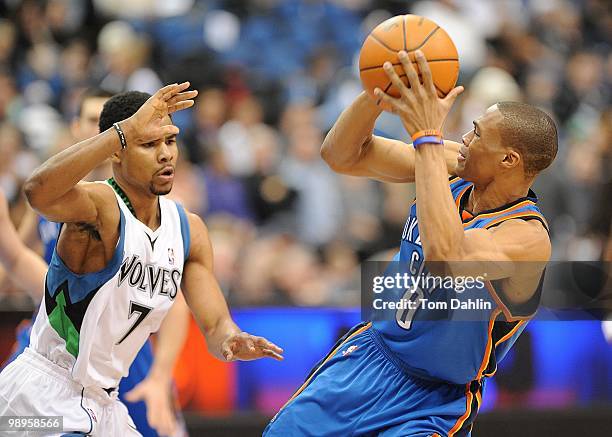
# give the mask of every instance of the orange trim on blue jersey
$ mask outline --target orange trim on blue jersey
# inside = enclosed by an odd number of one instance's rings
[[[485,281],[485,285],[487,288],[490,294],[494,299],[500,308],[506,318],[507,321],[512,322],[512,321],[529,320],[533,315],[525,316],[513,316],[510,311],[500,298],[497,292],[490,281]]]
[[[487,366],[489,361],[492,348],[492,344],[493,340],[492,335],[495,320],[502,311],[497,307],[492,313],[489,321],[487,345],[486,346],[482,362],[475,380],[479,380]],[[461,429],[466,420],[470,417],[471,411],[471,406],[474,396],[470,389],[471,382],[466,385],[466,403],[467,401],[466,411],[458,420],[449,432],[448,437],[453,437],[457,431]],[[479,396],[480,389],[476,394],[477,405],[480,406],[482,400]]]
[[[453,437],[458,430],[460,430],[463,425],[470,415],[471,411],[471,406],[473,398],[473,394],[471,392],[470,387],[471,383],[466,384],[466,411],[457,421],[453,427],[449,432],[448,437]]]
[[[316,376],[319,371],[342,347],[346,343],[357,335],[364,332],[372,326],[372,322],[370,322],[364,326],[353,333],[349,336],[332,351],[325,359],[316,370],[314,370],[310,376],[291,397],[279,410],[279,412],[283,409],[303,391],[308,385],[312,379]]]
[[[500,344],[506,341],[514,335],[518,329],[519,328],[526,323],[527,323],[527,320],[521,320],[511,331],[495,343],[495,347],[496,347]]]
[[[492,311],[491,316],[489,322],[487,343],[481,364],[477,375],[475,379],[478,380],[481,378],[489,362],[491,353],[493,349],[493,341],[492,334],[495,321],[498,315],[502,312],[499,307]]]
[[[479,214],[475,215],[472,219],[467,222],[463,223],[463,226],[466,227],[470,225],[477,220],[483,218],[487,218],[497,216],[502,216],[505,214],[509,213],[530,205],[535,205],[535,202],[529,200],[525,200],[509,208],[498,211],[487,213]],[[530,210],[524,211],[524,215],[529,213],[533,215],[538,213],[535,211]],[[499,218],[505,218],[501,217]]]
[[[455,199],[455,203],[458,209],[460,207],[460,203],[462,198],[465,193],[471,186],[472,185],[467,185],[461,190]]]
[[[496,348],[502,343],[506,341],[514,335],[522,325],[526,324],[528,322],[525,320],[521,320],[505,335],[495,343],[495,348]],[[486,374],[483,376],[489,377],[494,376],[497,370],[497,364],[495,368],[492,372]]]
[[[530,210],[512,214],[495,219],[489,223],[485,227],[486,229],[490,228],[503,222],[503,221],[520,218],[531,218],[538,219],[542,220],[543,224],[548,232],[548,225],[543,215],[536,211]],[[512,210],[508,210],[504,212],[508,212]]]

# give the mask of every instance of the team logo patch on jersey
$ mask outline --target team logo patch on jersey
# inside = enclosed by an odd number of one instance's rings
[[[357,350],[359,346],[355,345],[353,345],[351,346],[342,352],[342,355],[345,356],[346,356],[352,353],[356,350]]]
[[[174,261],[175,261],[173,248],[168,248],[168,260],[170,265],[174,265]]]

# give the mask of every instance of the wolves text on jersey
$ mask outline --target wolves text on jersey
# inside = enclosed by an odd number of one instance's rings
[[[166,296],[171,300],[175,298],[178,291],[182,272],[176,268],[171,270],[157,265],[145,264],[140,260],[138,255],[132,255],[132,258],[126,258],[121,265],[118,280],[118,287],[127,279],[130,286],[134,287],[143,292],[148,291],[151,298],[157,293],[161,295]]]

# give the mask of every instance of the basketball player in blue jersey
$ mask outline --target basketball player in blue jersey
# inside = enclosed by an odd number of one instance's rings
[[[177,297],[180,286],[213,354],[223,361],[248,360],[269,357],[282,360],[282,349],[263,338],[242,332],[233,321],[212,271],[212,251],[206,228],[200,218],[163,196],[171,191],[178,152],[176,145],[177,127],[172,124],[171,113],[192,107],[197,91],[188,91],[188,82],[166,86],[152,96],[133,92],[116,95],[106,103],[100,119],[100,134],[74,145],[51,158],[34,172],[25,185],[26,196],[35,209],[52,221],[63,223],[45,282],[45,294],[34,324],[29,347],[0,373],[0,415],[62,415],[63,429],[52,435],[140,436],[124,406],[117,400],[117,386],[149,335],[158,329]],[[108,158],[112,160],[113,178],[104,182],[79,182],[101,162]]]
[[[442,318],[436,309],[419,307],[414,311],[399,311],[353,328],[314,369],[306,381],[267,426],[264,436],[469,436],[481,401],[485,383],[538,308],[543,270],[552,252],[546,223],[537,206],[537,198],[530,188],[536,176],[553,162],[557,149],[557,129],[549,116],[534,107],[518,103],[497,103],[474,121],[474,128],[462,138],[462,144],[442,140],[440,131],[456,97],[462,92],[462,87],[455,88],[444,98],[438,98],[428,65],[420,52],[415,53],[423,84],[404,51],[399,56],[411,88],[405,86],[388,62],[384,69],[401,94],[396,99],[376,89],[379,106],[364,92],[343,112],[323,143],[322,157],[338,173],[375,178],[387,182],[416,182],[416,201],[411,207],[395,264],[417,275],[430,269],[443,270],[452,277],[486,275],[486,280],[468,291],[494,304],[471,312],[472,319],[458,319],[462,311],[447,311]],[[396,113],[414,140],[412,145],[371,135],[382,109]],[[407,290],[437,303],[459,297],[456,287],[438,287],[424,293],[423,289]],[[389,300],[399,302],[406,290],[399,288]]]
[[[181,426],[177,426],[172,399],[172,370],[187,333],[188,319],[188,308],[181,297],[172,308],[170,314],[160,328],[154,354],[151,342],[147,341],[137,354],[127,376],[121,379],[119,387],[119,398],[127,407],[130,415],[139,431],[146,437],[156,437],[160,434],[165,435],[185,435],[185,430]],[[99,118],[105,103],[113,94],[103,89],[92,88],[85,91],[81,98],[77,114],[70,127],[73,136],[78,142],[99,134]],[[60,224],[39,216],[28,208],[19,229],[20,237],[31,247],[37,247],[41,242],[44,261],[49,265],[56,244],[60,229]],[[5,364],[12,361],[29,346],[32,320],[24,320],[19,326],[16,333],[17,341],[13,352]],[[32,262],[33,256],[28,252],[27,259],[33,270],[22,280],[20,273],[10,269],[12,278],[22,282],[27,281],[31,282],[35,279],[43,285],[46,268],[42,274],[34,275],[39,271]],[[95,168],[85,179],[89,181],[108,178],[112,175],[110,160],[106,160]],[[22,247],[12,245],[3,245],[0,239],[0,252],[14,253],[23,253]],[[35,301],[39,303],[44,287],[42,286],[35,290],[27,286],[26,291],[36,294]],[[11,223],[5,232],[12,235],[14,231]],[[129,393],[137,387],[135,392]]]

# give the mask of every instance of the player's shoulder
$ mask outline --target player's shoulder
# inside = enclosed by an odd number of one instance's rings
[[[99,200],[105,203],[115,203],[115,195],[112,187],[104,181],[81,181],[77,183],[77,188],[85,191],[95,200]]]
[[[498,243],[508,245],[517,249],[512,251],[515,253],[517,260],[534,261],[540,261],[549,260],[552,252],[552,246],[547,228],[540,220],[515,218],[507,220],[489,230],[495,237]]]
[[[202,218],[198,215],[185,208],[183,208],[189,227],[190,248],[191,246],[190,254],[193,255],[202,251],[208,251],[210,247],[210,243],[208,229]]]

